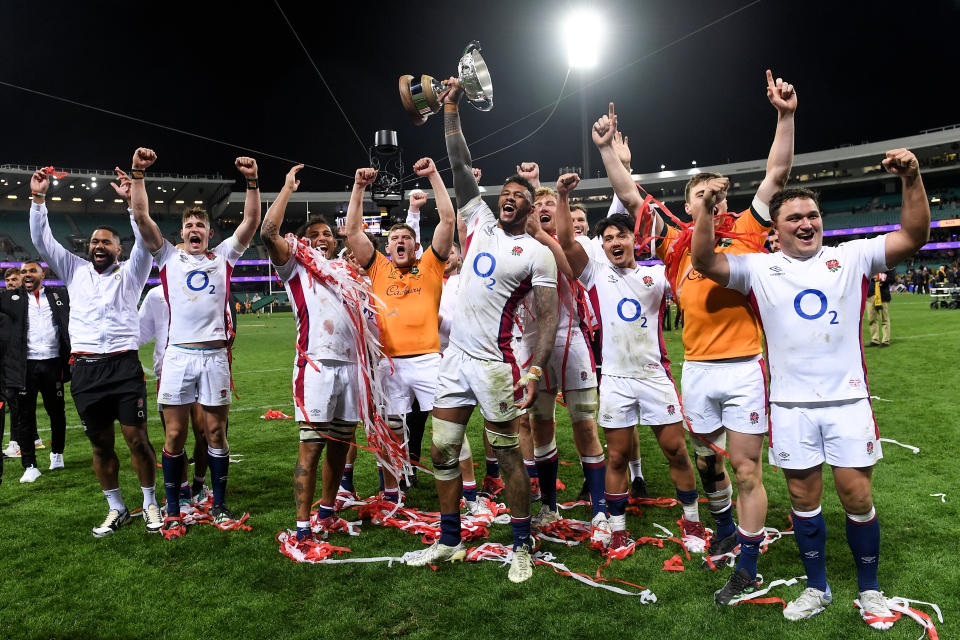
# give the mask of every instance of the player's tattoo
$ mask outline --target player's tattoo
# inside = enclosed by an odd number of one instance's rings
[[[294,471],[295,480],[294,483],[294,489],[295,501],[298,511],[304,502],[306,486],[302,480],[308,476],[307,470],[302,465],[297,464]]]
[[[273,238],[279,235],[278,225],[272,221],[268,218],[265,218],[262,223],[261,228],[261,236],[265,238],[268,237]]]
[[[558,325],[558,293],[555,287],[536,286],[533,288],[534,294],[534,302],[538,332],[537,342],[534,349],[532,364],[544,368],[551,354],[553,347]]]
[[[445,136],[447,136],[461,133],[459,114],[456,112],[448,112],[444,111],[444,130]]]
[[[479,188],[472,170],[472,158],[465,139],[460,129],[460,121],[458,112],[444,111],[445,141],[453,175],[454,190],[459,206],[463,206],[472,199],[479,195]]]

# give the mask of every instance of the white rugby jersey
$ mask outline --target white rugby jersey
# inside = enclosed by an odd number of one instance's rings
[[[296,317],[298,350],[295,359],[297,366],[304,366],[306,361],[301,352],[316,362],[324,361],[337,362],[356,362],[356,348],[349,317],[339,294],[311,277],[305,267],[292,256],[284,265],[274,265],[285,287]]]
[[[824,247],[813,257],[803,260],[788,257],[781,252],[769,254],[726,255],[730,268],[730,279],[727,286],[746,294],[760,320],[766,340],[770,370],[770,400],[778,402],[821,402],[869,397],[861,337],[861,321],[871,274],[886,270],[885,235],[870,239],[851,241],[835,247]]]
[[[169,310],[164,295],[162,286],[156,286],[149,290],[142,300],[139,310],[140,337],[139,342],[141,346],[155,339],[153,354],[153,372],[158,379],[161,375],[162,363],[167,344],[169,317]]]
[[[52,235],[47,218],[46,205],[33,203],[30,210],[30,226],[31,238],[40,255],[67,286],[70,297],[70,314],[69,331],[72,351],[82,353],[109,353],[138,349],[139,322],[136,309],[140,294],[152,268],[150,252],[146,249],[134,223],[133,227],[136,240],[130,252],[129,260],[110,266],[102,273],[98,273],[91,262],[66,250]]]
[[[668,286],[663,265],[644,266],[638,265],[634,269],[618,268],[607,261],[602,262],[591,259],[578,279],[587,289],[593,306],[598,312],[601,329],[603,374],[634,378],[658,376],[668,372],[669,364],[661,330],[661,322],[665,307],[665,297]]]
[[[438,326],[441,349],[445,349],[449,343],[449,337],[459,298],[460,278],[460,274],[452,274],[443,285],[439,307],[440,322]]]
[[[578,339],[582,333],[589,332],[583,318],[587,313],[582,302],[578,302],[574,291],[569,280],[565,276],[558,274],[558,324],[554,342],[554,346],[564,346],[567,342],[568,333],[574,339]],[[532,291],[524,297],[522,308],[521,325],[523,329],[521,340],[531,353],[539,335],[538,324],[535,320],[536,312],[534,297]],[[572,317],[572,332],[571,329],[571,315]]]
[[[491,210],[478,195],[459,210],[466,221],[468,249],[463,259],[460,282],[460,298],[449,341],[473,358],[515,363],[511,340],[517,308],[524,296],[535,286],[557,287],[557,270],[555,261],[549,250],[526,233],[513,237],[499,227]]]
[[[199,255],[192,255],[181,249],[177,249],[165,239],[163,245],[154,255],[170,313],[168,344],[185,344],[230,339],[230,315],[228,310],[231,275],[235,264],[246,248],[233,235],[223,241],[212,250]]]

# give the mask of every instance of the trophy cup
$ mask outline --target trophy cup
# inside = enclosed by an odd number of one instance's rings
[[[489,111],[493,105],[493,91],[491,78],[486,64],[481,55],[481,49],[478,42],[472,41],[465,49],[458,65],[458,79],[468,100],[480,111]],[[446,89],[447,85],[428,75],[421,75],[418,83],[412,74],[399,77],[399,88],[402,104],[416,126],[426,122],[429,116],[440,112],[442,106],[438,95]]]

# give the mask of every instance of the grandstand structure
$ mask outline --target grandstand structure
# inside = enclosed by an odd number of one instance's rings
[[[918,156],[931,205],[931,242],[925,246],[915,264],[952,262],[960,251],[960,124],[905,137],[795,155],[790,184],[814,189],[820,193],[826,242],[833,243],[896,229],[900,214],[899,180],[883,171],[880,162],[886,150],[905,146]],[[101,223],[118,229],[126,246],[133,240],[125,207],[108,184],[113,175],[102,172],[66,169],[71,175],[56,182],[48,195],[51,227],[56,238],[83,256],[91,230]],[[151,214],[169,240],[179,242],[180,215],[187,206],[203,206],[210,212],[217,234],[229,234],[242,217],[245,194],[240,184],[217,175],[196,176],[150,173]],[[683,207],[684,187],[690,176],[703,171],[720,173],[731,179],[730,210],[746,209],[765,173],[766,157],[750,161],[634,174],[635,181],[666,206],[677,219],[689,221]],[[38,167],[0,164],[0,265],[9,266],[35,253],[29,235],[26,212],[30,203],[29,178]],[[284,301],[269,266],[265,251],[257,239],[239,263],[233,277],[234,298],[245,308],[252,299],[251,308]],[[332,224],[345,213],[352,184],[345,184],[343,191],[314,192],[298,191],[291,196],[282,233],[292,232],[312,215],[322,215]],[[613,196],[607,178],[582,179],[571,201],[585,205],[591,225],[606,215]],[[384,216],[383,230],[406,216],[402,207],[385,210],[369,200],[365,202],[365,215]],[[430,199],[423,211],[421,230],[426,246],[438,219],[431,190],[425,189]],[[493,207],[500,190],[499,179],[481,188],[481,193]],[[263,212],[277,197],[276,191],[262,191]],[[265,187],[280,186],[281,176],[274,181],[264,180]],[[544,177],[544,185],[553,181]]]

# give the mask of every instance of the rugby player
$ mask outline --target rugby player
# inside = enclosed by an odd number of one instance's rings
[[[665,225],[658,214],[656,221],[657,253],[676,280],[671,282],[676,300],[684,312],[683,338],[685,357],[682,371],[684,414],[692,431],[698,470],[716,527],[707,553],[717,555],[740,549],[736,567],[725,586],[714,594],[717,604],[728,604],[732,598],[752,588],[756,574],[756,564],[764,534],[767,500],[762,480],[760,459],[766,427],[766,377],[760,327],[744,295],[722,288],[691,267],[688,245],[690,232]],[[718,227],[729,230],[731,237],[717,238],[721,252],[741,254],[761,251],[770,226],[768,204],[773,194],[785,186],[792,163],[797,94],[792,86],[766,70],[767,98],[779,114],[774,139],[768,156],[766,173],[749,208],[738,215],[728,213],[725,192],[715,205],[714,218]],[[631,213],[638,211],[643,199],[628,173],[624,170],[609,139],[596,139],[604,164],[617,195]],[[685,210],[691,215],[704,192],[704,184],[718,175],[700,172],[692,177],[685,188]],[[739,527],[733,521],[731,484],[724,471],[723,457],[716,452],[727,449],[737,482]],[[617,124],[613,103],[604,119]]]
[[[609,457],[606,473],[606,501],[609,512],[608,539],[597,526],[591,536],[591,544],[616,549],[630,544],[625,526],[625,510],[628,503],[628,466],[636,425],[642,423],[650,425],[670,467],[670,474],[683,510],[681,525],[684,545],[691,551],[703,550],[696,479],[687,451],[679,399],[671,375],[661,328],[667,283],[662,266],[638,266],[634,254],[635,240],[633,219],[620,213],[609,217],[598,226],[607,260],[598,260],[590,256],[590,243],[587,238],[575,237],[568,207],[569,194],[580,182],[577,174],[564,174],[556,182],[559,199],[556,215],[558,239],[572,272],[589,292],[601,324],[604,362],[603,383],[600,387],[598,422],[604,431]],[[594,131],[602,136],[607,130]]]
[[[88,248],[89,261],[72,254],[54,239],[47,218],[45,195],[50,185],[50,177],[41,169],[30,178],[33,201],[30,212],[31,238],[39,253],[66,285],[71,299],[69,333],[74,362],[72,371],[71,392],[85,432],[92,445],[94,471],[108,503],[109,512],[103,523],[92,530],[93,536],[104,537],[115,532],[130,520],[130,513],[124,503],[119,486],[119,462],[115,449],[114,421],[119,421],[143,495],[143,516],[148,533],[160,532],[161,518],[155,495],[155,452],[147,434],[146,390],[143,372],[138,355],[138,328],[137,304],[152,267],[152,259],[142,239],[137,236],[128,261],[118,262],[121,249],[119,234],[111,228],[102,226],[93,231]],[[137,196],[145,208],[147,199],[142,172],[156,159],[152,154],[141,154],[138,149],[133,158],[133,170],[140,178],[131,181],[123,171],[117,170],[120,183],[113,186],[124,200]]]
[[[162,534],[168,539],[180,538],[185,532],[179,506],[180,486],[186,460],[184,446],[189,427],[191,406],[197,401],[202,407],[213,496],[210,514],[215,524],[223,526],[235,520],[225,501],[229,462],[229,448],[225,430],[231,397],[232,385],[228,350],[233,336],[232,321],[228,310],[231,273],[236,262],[249,245],[260,221],[260,196],[256,160],[240,156],[234,163],[247,184],[243,219],[233,234],[210,251],[209,243],[214,234],[206,210],[196,207],[183,212],[180,235],[185,247],[179,250],[166,239],[149,215],[145,191],[133,190],[131,202],[137,224],[146,246],[154,255],[170,313],[167,349],[164,356],[157,402],[164,405],[165,439],[162,464],[167,502]],[[152,150],[141,148],[137,154],[152,161],[157,157]],[[142,182],[134,172],[134,183]]]
[[[530,539],[530,486],[518,447],[517,418],[519,411],[532,403],[552,348],[557,322],[556,263],[548,250],[524,232],[527,215],[532,212],[533,189],[523,177],[508,177],[499,195],[497,218],[481,198],[477,182],[472,172],[470,153],[461,130],[457,103],[463,93],[457,79],[450,77],[443,95],[445,140],[453,174],[455,193],[468,231],[460,288],[460,298],[450,337],[450,345],[443,354],[433,412],[433,459],[441,511],[441,537],[430,547],[414,554],[407,562],[416,566],[463,559],[466,551],[461,541],[459,506],[461,487],[458,459],[466,425],[475,406],[479,405],[491,446],[495,449],[505,481],[513,532],[513,552],[508,578],[515,583],[530,579],[533,570]],[[518,303],[532,287],[540,338],[535,346],[529,370],[522,377],[509,340]]]
[[[871,492],[873,466],[882,456],[879,434],[871,407],[861,340],[862,316],[872,273],[883,272],[915,254],[929,239],[930,210],[915,155],[904,148],[888,151],[881,164],[890,173],[900,177],[902,189],[901,229],[874,238],[850,241],[835,247],[824,247],[822,219],[817,194],[805,189],[786,189],[773,195],[769,210],[781,244],[781,253],[738,255],[715,252],[710,214],[728,187],[727,179],[712,179],[704,185],[704,196],[695,206],[696,223],[692,249],[694,267],[714,281],[748,296],[763,323],[770,362],[770,463],[783,469],[792,503],[795,537],[807,577],[807,588],[782,611],[787,620],[813,617],[833,601],[825,566],[826,527],[821,508],[823,462],[831,465],[837,493],[846,514],[846,537],[856,563],[860,614],[870,627],[885,631],[895,621],[877,582],[881,532]]]

